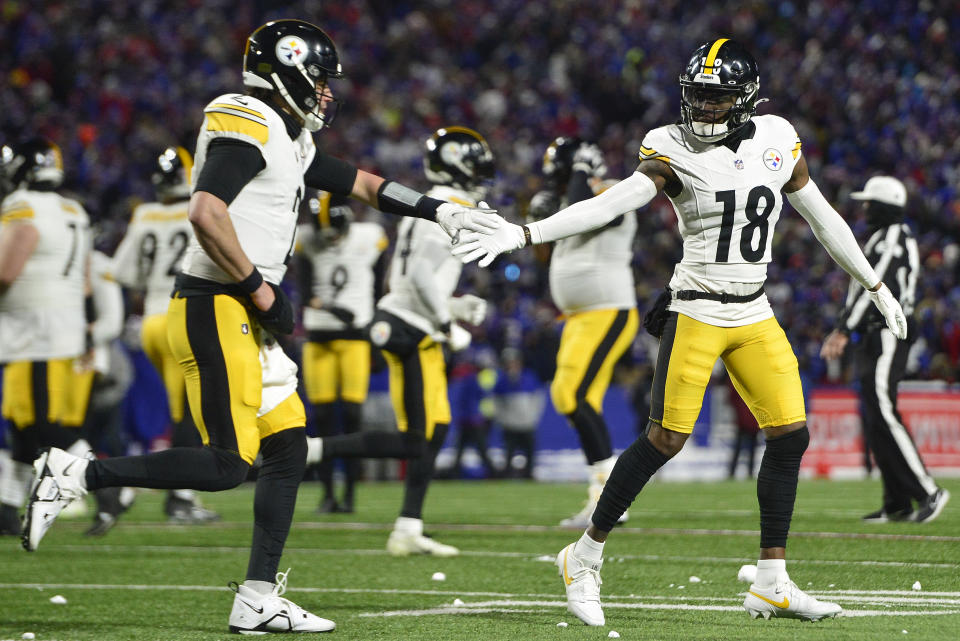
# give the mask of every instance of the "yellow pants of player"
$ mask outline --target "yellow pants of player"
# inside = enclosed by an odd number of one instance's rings
[[[797,360],[782,329],[774,318],[738,327],[719,327],[700,322],[682,314],[673,313],[667,323],[661,340],[651,397],[651,420],[673,431],[690,434],[702,407],[703,396],[717,358],[722,359],[735,387],[757,420],[760,428],[787,425],[805,421],[805,408]]]
[[[262,372],[259,357],[259,327],[244,305],[227,294],[172,299],[167,314],[168,338],[171,349],[183,371],[191,414],[204,443],[238,453],[245,461],[252,464],[258,453],[261,439],[284,430],[305,426],[305,411],[298,395],[294,393],[268,413],[258,417],[262,393]]]
[[[551,398],[557,412],[566,415],[574,412],[580,399],[585,399],[597,413],[602,413],[602,403],[616,363],[633,342],[639,325],[638,314],[636,308],[627,310],[610,309],[589,311],[571,315],[565,323],[557,356],[557,370],[550,388]]]
[[[387,350],[382,351],[389,367],[391,400],[396,414],[398,428],[401,432],[421,430],[428,441],[432,438],[435,425],[451,423],[451,414],[448,396],[445,361],[442,346],[427,335],[419,342],[417,351],[404,358]]]
[[[4,365],[2,416],[9,421],[19,430],[35,424],[38,420],[61,425],[65,427],[81,427],[85,419],[93,383],[94,371],[78,369],[76,357],[43,362],[21,361]],[[46,416],[37,416],[38,412],[46,412]]]
[[[333,340],[324,342],[308,342],[304,344],[302,357],[304,384],[308,400],[313,404],[332,403],[339,399],[353,403],[362,404],[366,399],[369,387],[370,369],[370,343],[365,340]]]
[[[167,395],[171,419],[174,423],[178,423],[183,419],[186,394],[183,372],[169,345],[167,330],[167,314],[155,314],[144,318],[141,329],[141,340],[143,351],[161,376]]]

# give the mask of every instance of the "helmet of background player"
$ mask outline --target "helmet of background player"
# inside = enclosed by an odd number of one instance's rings
[[[542,158],[542,172],[550,189],[559,192],[565,190],[571,175],[574,154],[583,142],[579,137],[562,137],[556,138],[547,148]]]
[[[867,181],[862,191],[850,193],[850,197],[855,200],[863,201],[868,225],[872,228],[883,227],[901,222],[904,217],[904,213],[907,200],[907,191],[905,185],[899,180],[891,176],[874,176]]]
[[[3,147],[0,158],[0,165],[6,186],[10,190],[24,188],[38,190],[54,190],[62,184],[64,176],[62,156],[60,148],[49,140],[37,137],[24,142]]]
[[[327,83],[329,79],[342,77],[342,69],[334,43],[326,33],[314,25],[300,20],[276,20],[263,25],[249,36],[244,55],[243,79],[245,86],[277,91],[291,109],[302,121],[305,129],[315,131],[331,124],[337,111],[337,100],[321,100],[319,96],[328,94]]]
[[[168,147],[158,156],[156,165],[151,177],[158,199],[163,202],[171,202],[190,198],[191,192],[190,178],[193,162],[191,155],[185,148],[178,146],[174,147]]]
[[[758,99],[759,85],[758,67],[752,55],[740,43],[724,38],[703,43],[695,52],[679,78],[681,89],[681,119],[683,128],[699,140],[705,142],[717,142],[746,125],[754,114],[757,106],[764,99]]]
[[[317,236],[321,245],[338,243],[347,234],[353,218],[353,213],[346,196],[334,195],[325,191],[321,191],[316,198],[310,198],[309,205],[314,225],[319,232]]]
[[[486,197],[494,177],[494,160],[492,152],[486,140],[477,132],[469,128],[456,126],[438,129],[425,143],[424,169],[427,178],[432,184],[452,186],[468,192],[479,201]]]

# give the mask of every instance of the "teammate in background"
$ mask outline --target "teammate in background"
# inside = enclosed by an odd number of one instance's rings
[[[158,157],[151,179],[155,189],[157,201],[142,204],[135,208],[124,237],[114,254],[112,272],[116,281],[129,288],[143,293],[143,320],[141,328],[141,344],[144,352],[160,375],[166,391],[172,429],[170,443],[172,447],[201,447],[202,441],[190,412],[186,411],[186,385],[183,372],[167,340],[167,311],[177,274],[193,233],[188,214],[190,195],[190,173],[194,164],[190,153],[182,147],[167,147]],[[218,520],[219,514],[201,506],[192,489],[172,489],[167,492],[163,510],[171,522],[188,523],[201,523]]]
[[[451,344],[452,349],[464,348],[469,342],[469,334],[454,322],[461,321],[476,325],[484,320],[487,302],[473,295],[453,297],[463,265],[451,253],[448,241],[436,226],[416,219],[405,219],[399,224],[397,246],[390,265],[389,292],[378,303],[370,329],[371,342],[382,351],[390,370],[390,391],[399,433],[391,435],[367,432],[322,439],[311,439],[309,461],[360,457],[409,459],[402,508],[387,542],[387,551],[396,556],[419,554],[454,557],[460,550],[423,535],[422,511],[428,486],[433,476],[436,456],[444,441],[451,420],[443,344]],[[479,133],[464,127],[439,128],[426,142],[425,173],[432,185],[428,196],[470,207],[481,205],[494,174],[493,155],[486,141]]]
[[[560,526],[587,527],[603,487],[616,461],[607,424],[602,415],[604,398],[616,363],[632,343],[639,325],[633,274],[631,265],[633,240],[637,229],[636,215],[632,212],[615,218],[603,228],[557,241],[552,251],[549,274],[551,296],[565,319],[557,359],[557,369],[550,388],[552,401],[557,412],[565,416],[577,432],[589,467],[588,498],[582,510],[560,522]],[[553,141],[544,154],[542,167],[548,188],[536,194],[531,201],[530,216],[536,221],[575,203],[592,197],[612,185],[602,180],[606,170],[601,151],[596,145],[576,138],[560,137]],[[628,520],[626,511],[618,521]]]
[[[309,224],[301,225],[298,232],[298,275],[303,307],[303,322],[308,339],[303,348],[303,377],[308,401],[313,404],[318,437],[328,437],[340,433],[353,434],[361,429],[361,410],[369,388],[371,356],[366,328],[372,317],[384,269],[383,253],[389,243],[382,226],[371,222],[352,222],[352,212],[345,198],[321,191],[318,198],[310,199],[312,216]],[[342,501],[335,499],[333,484],[333,460],[324,461],[319,465],[324,494],[317,512],[354,512],[355,484],[360,475],[360,459],[347,459],[345,463],[345,485]],[[337,425],[337,400],[343,425]]]
[[[820,355],[826,359],[839,359],[850,342],[850,333],[860,333],[860,340],[855,345],[855,361],[860,383],[864,437],[880,471],[883,483],[883,505],[880,509],[863,517],[864,522],[912,521],[924,523],[936,519],[950,498],[949,491],[939,487],[929,474],[897,408],[898,385],[904,376],[910,347],[917,334],[913,316],[916,288],[921,271],[917,243],[910,228],[904,221],[907,192],[902,182],[891,176],[876,176],[869,179],[862,191],[851,194],[851,198],[862,201],[870,234],[864,251],[879,276],[888,278],[892,294],[900,303],[908,320],[908,338],[899,342],[885,324],[883,317],[869,305],[869,300],[855,283],[851,283],[845,307],[837,323],[837,328],[826,337]]]
[[[0,362],[4,366],[2,412],[13,428],[9,431],[12,465],[6,466],[0,484],[0,518],[4,534],[20,534],[17,513],[26,498],[32,471],[30,465],[40,447],[58,446],[79,456],[88,456],[91,447],[79,436],[93,379],[87,363],[87,323],[93,320],[89,278],[89,217],[80,203],[55,193],[64,177],[60,148],[49,140],[37,138],[1,149],[0,172],[11,190],[0,206]]]
[[[797,360],[762,290],[783,193],[808,222],[828,253],[866,290],[897,340],[907,337],[906,320],[899,304],[866,260],[849,227],[811,181],[797,134],[789,122],[776,115],[754,116],[759,90],[759,72],[753,56],[740,44],[723,37],[699,46],[681,75],[681,122],[651,130],[642,141],[637,172],[595,197],[575,204],[549,218],[523,227],[505,223],[490,237],[466,235],[453,252],[486,266],[499,254],[533,244],[551,242],[603,227],[616,217],[648,204],[662,189],[673,203],[684,244],[683,260],[677,264],[667,292],[648,326],[660,340],[648,431],[621,454],[607,482],[586,533],[558,554],[557,564],[567,592],[568,608],[589,626],[604,624],[599,592],[603,545],[614,525],[654,473],[680,450],[692,431],[715,360],[722,357],[736,388],[754,413],[767,441],[758,476],[761,540],[757,575],[743,603],[752,616],[816,619],[838,615],[841,606],[812,598],[792,582],[785,568],[785,548],[795,500],[800,462],[809,440]]]
[[[277,20],[261,26],[247,39],[242,76],[249,93],[221,95],[207,105],[198,137],[188,217],[194,229],[167,313],[168,341],[185,374],[190,409],[204,441],[204,448],[178,447],[145,455],[88,461],[53,447],[34,462],[34,485],[24,524],[23,547],[34,551],[62,508],[91,489],[120,486],[217,491],[232,488],[244,481],[258,453],[263,456],[255,491],[252,548],[245,582],[237,586],[228,627],[238,633],[330,631],[334,622],[315,616],[284,598],[287,574],[277,572],[305,467],[305,410],[297,394],[297,369],[272,337],[294,331],[293,308],[280,286],[293,247],[300,201],[306,186],[355,197],[385,212],[437,221],[448,235],[457,237],[462,229],[485,230],[498,224],[489,212],[446,203],[359,169],[316,148],[312,134],[334,118],[334,98],[328,81],[343,76],[334,42],[319,27],[297,20]]]

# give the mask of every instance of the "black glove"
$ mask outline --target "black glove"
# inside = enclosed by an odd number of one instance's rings
[[[292,333],[295,326],[295,322],[292,304],[281,288],[276,284],[268,283],[275,295],[275,301],[267,311],[260,310],[254,306],[256,316],[263,328],[275,335],[288,335]]]
[[[329,313],[348,326],[352,326],[355,316],[353,312],[346,308],[335,306],[326,306],[322,308],[329,312]]]

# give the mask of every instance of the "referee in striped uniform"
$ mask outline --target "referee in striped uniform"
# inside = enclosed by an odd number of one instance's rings
[[[881,473],[884,491],[882,508],[863,517],[864,522],[881,523],[892,521],[930,522],[938,516],[949,499],[949,492],[939,487],[928,472],[897,408],[897,388],[905,373],[908,354],[917,331],[912,316],[920,267],[916,240],[903,219],[907,196],[903,183],[890,176],[876,176],[868,180],[862,191],[851,194],[852,199],[863,201],[870,233],[865,252],[879,277],[885,281],[899,301],[908,319],[908,340],[897,341],[868,297],[856,283],[851,284],[845,307],[835,330],[826,338],[820,355],[827,359],[839,358],[849,342],[850,333],[857,332],[861,337],[855,348],[855,362],[859,378],[864,435]]]

